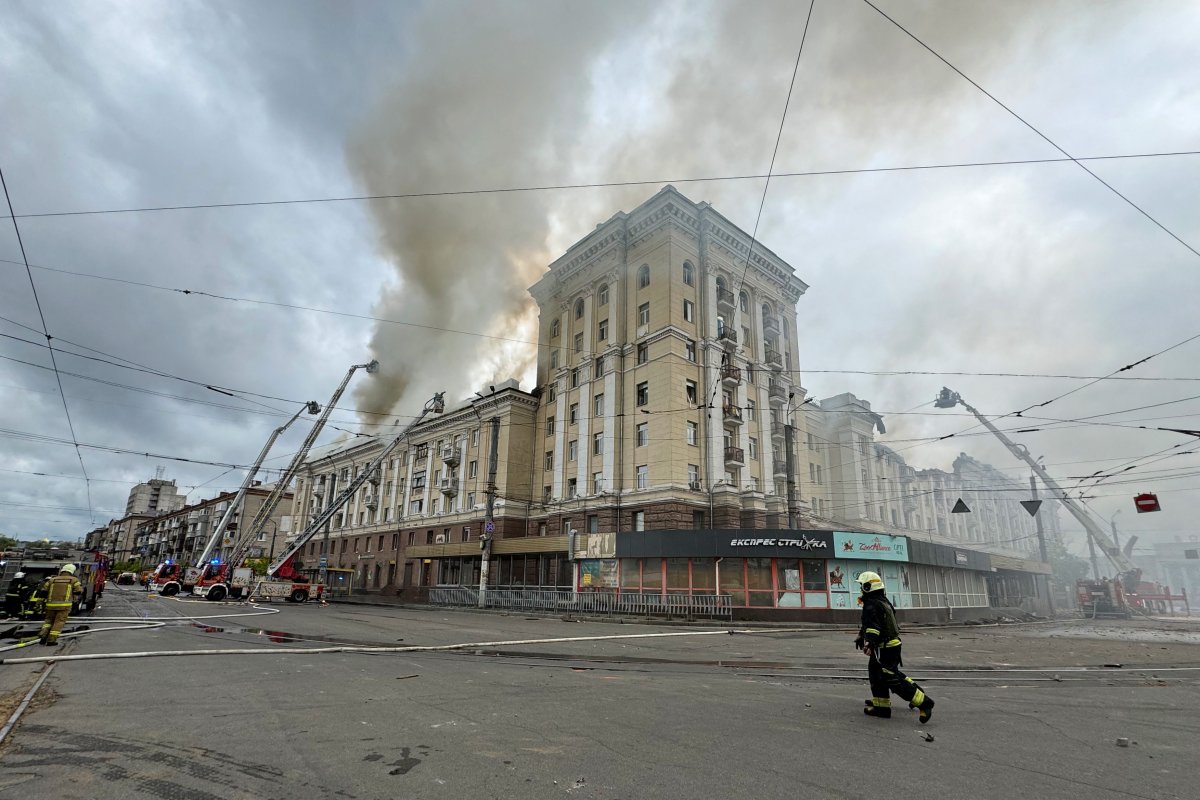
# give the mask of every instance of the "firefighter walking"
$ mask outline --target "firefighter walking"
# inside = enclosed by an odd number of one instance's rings
[[[892,693],[908,702],[909,707],[918,709],[920,722],[924,724],[931,718],[934,702],[919,685],[901,671],[901,643],[893,605],[887,597],[882,579],[876,572],[864,572],[856,578],[862,590],[862,619],[859,634],[854,644],[869,657],[868,675],[873,698],[865,702],[864,714],[890,719]]]
[[[60,570],[59,574],[44,581],[39,591],[45,600],[46,617],[40,631],[41,644],[49,646],[57,645],[58,638],[74,603],[82,596],[83,586],[75,576],[76,568],[74,564],[64,564]]]

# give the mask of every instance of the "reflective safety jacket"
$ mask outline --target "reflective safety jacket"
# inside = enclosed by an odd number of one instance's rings
[[[901,642],[893,605],[882,589],[864,595],[859,635],[866,644],[874,648],[899,646]]]
[[[45,580],[40,588],[40,592],[45,598],[45,609],[51,609],[70,608],[75,598],[82,595],[83,591],[82,583],[72,575],[66,574],[60,574]]]

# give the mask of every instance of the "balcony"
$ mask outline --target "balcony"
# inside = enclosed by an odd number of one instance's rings
[[[731,291],[723,289],[717,289],[717,302],[718,312],[722,312],[732,314],[735,309],[735,299],[734,295]]]
[[[780,323],[779,318],[773,315],[764,315],[762,321],[764,333],[768,336],[780,333]]]
[[[373,494],[369,494],[364,496],[364,505],[366,508],[374,510],[378,507],[378,496]]]
[[[457,495],[459,490],[457,477],[448,477],[440,479],[439,486],[439,491],[443,494],[449,497],[453,497]]]
[[[766,363],[772,368],[778,371],[783,369],[783,363],[782,354],[777,350],[770,348],[766,348]]]
[[[776,478],[781,479],[785,479],[787,476],[787,464],[786,459],[781,460],[776,458],[773,463],[773,473]]]
[[[726,350],[732,351],[736,349],[738,342],[737,332],[730,327],[727,327],[719,332],[717,338],[720,343],[724,346]]]
[[[724,460],[727,465],[745,466],[744,450],[739,447],[724,447]]]
[[[723,406],[723,419],[726,425],[741,425],[744,421],[742,409],[738,406],[730,404]]]
[[[774,380],[770,380],[768,387],[769,400],[772,402],[786,403],[788,391],[784,384]]]
[[[771,424],[771,434],[773,439],[782,441],[785,437],[785,427],[783,423],[778,421],[773,421]]]
[[[723,384],[731,387],[739,385],[741,381],[741,371],[739,367],[729,364],[723,364],[720,369],[720,377]]]
[[[457,448],[453,447],[446,447],[442,449],[442,459],[445,464],[452,468],[456,468],[460,462],[460,454]]]

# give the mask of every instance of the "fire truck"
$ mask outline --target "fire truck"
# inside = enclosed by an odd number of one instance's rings
[[[94,611],[103,594],[110,562],[106,554],[97,549],[87,551],[43,550],[27,549],[16,558],[9,557],[6,571],[13,575],[23,573],[23,582],[35,590],[45,580],[58,574],[63,564],[72,563],[76,566],[76,575],[84,589],[79,600],[72,605],[71,614],[78,614],[81,610]],[[40,602],[27,605],[24,613],[26,617],[40,616],[43,612]]]
[[[1136,592],[1143,571],[1131,561],[1132,538],[1127,544],[1125,552],[1113,541],[1100,523],[1079,503],[1069,496],[1030,454],[1027,449],[1013,442],[957,393],[944,387],[934,401],[937,408],[951,408],[960,404],[1001,441],[1010,452],[1026,463],[1081,525],[1094,544],[1100,548],[1113,565],[1117,574],[1115,578],[1080,579],[1076,583],[1075,592],[1078,609],[1087,617],[1105,616],[1130,617],[1134,610],[1126,595]]]
[[[243,527],[225,559],[209,558],[215,547],[216,537],[224,533],[224,527],[219,526],[199,560],[200,567],[193,581],[192,593],[196,596],[218,601],[227,598],[240,599],[248,594],[255,578],[252,569],[242,565],[252,545],[264,531],[326,423],[330,414],[346,389],[355,371],[363,369],[369,374],[377,373],[379,367],[378,360],[365,364],[353,365],[326,405],[324,411],[315,423],[270,493],[259,508],[250,524]],[[311,596],[319,597],[323,596],[323,586],[306,583],[291,585],[283,596],[295,602],[303,602]],[[294,418],[276,431],[268,441],[255,466],[255,472],[277,437],[296,419]],[[320,406],[313,401],[306,407],[314,414],[320,412]],[[253,477],[253,471],[246,479]]]
[[[251,598],[284,598],[301,603],[315,593],[323,593],[325,587],[321,584],[311,584],[303,572],[304,566],[297,557],[308,543],[353,496],[364,483],[370,481],[377,486],[380,480],[381,466],[408,435],[429,414],[441,414],[444,410],[444,393],[438,392],[426,404],[421,413],[380,451],[339,494],[331,498],[328,504],[296,538],[283,554],[268,567],[266,577],[256,582]]]

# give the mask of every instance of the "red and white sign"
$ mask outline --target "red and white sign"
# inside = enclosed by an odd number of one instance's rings
[[[1144,493],[1135,496],[1134,500],[1136,509],[1138,513],[1155,512],[1160,511],[1160,506],[1156,495],[1149,493]]]

